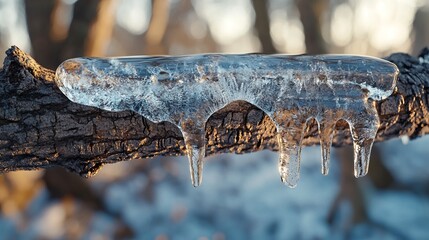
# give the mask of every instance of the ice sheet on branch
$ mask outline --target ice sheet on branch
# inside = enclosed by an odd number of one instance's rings
[[[251,54],[233,55],[208,54],[199,55],[168,57],[147,57],[143,56],[116,58],[78,58],[67,60],[58,67],[56,74],[56,82],[60,89],[71,101],[111,111],[132,110],[154,122],[168,121],[176,125],[182,132],[189,159],[192,184],[198,186],[202,179],[203,159],[205,155],[205,124],[211,115],[232,102],[240,100],[249,102],[264,111],[273,121],[277,127],[280,157],[278,166],[282,182],[292,187],[296,186],[299,176],[301,145],[305,126],[310,119],[315,119],[318,124],[322,154],[322,173],[327,174],[332,137],[336,122],[341,119],[345,120],[349,123],[355,151],[354,161],[356,178],[367,174],[371,147],[379,126],[378,116],[373,100],[382,100],[392,94],[398,72],[395,65],[387,61],[371,57],[339,55],[304,56]]]

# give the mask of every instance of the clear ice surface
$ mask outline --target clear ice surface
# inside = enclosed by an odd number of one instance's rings
[[[282,181],[290,187],[295,187],[299,179],[300,155],[305,126],[311,118],[317,121],[319,129],[322,159],[322,173],[327,175],[333,134],[337,120],[343,119],[349,123],[354,147],[354,173],[356,177],[364,176],[368,171],[370,151],[379,126],[379,120],[373,100],[382,100],[392,94],[398,73],[397,66],[384,60],[365,56],[331,55],[305,56],[249,54],[233,55],[207,54],[203,55],[160,57],[147,57],[143,56],[114,58],[75,58],[63,62],[56,71],[56,82],[60,89],[71,101],[111,111],[132,110],[154,122],[168,121],[176,125],[182,132],[188,155],[192,182],[195,187],[201,184],[203,164],[205,153],[205,124],[211,115],[232,102],[239,100],[247,101],[264,111],[273,121],[277,127],[279,150],[279,170]]]

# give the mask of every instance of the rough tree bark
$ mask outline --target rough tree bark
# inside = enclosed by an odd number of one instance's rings
[[[16,47],[12,47],[7,52],[3,68],[0,72],[0,172],[61,166],[84,176],[94,175],[103,164],[127,160],[147,158],[158,155],[175,155],[182,154],[184,150],[183,139],[178,129],[168,122],[155,124],[133,112],[109,112],[73,103],[62,94],[53,82],[54,72],[41,66],[28,55]],[[393,54],[386,59],[396,64],[401,71],[395,92],[388,99],[376,103],[381,122],[376,141],[383,141],[391,138],[406,135],[412,139],[429,133],[429,50],[425,49],[418,58],[402,53]],[[207,154],[226,152],[244,153],[266,149],[277,150],[274,124],[262,111],[247,102],[234,102],[212,116],[206,126]],[[352,144],[346,122],[338,122],[333,144],[339,146]],[[304,141],[305,145],[318,144],[317,127],[312,123],[307,127]]]

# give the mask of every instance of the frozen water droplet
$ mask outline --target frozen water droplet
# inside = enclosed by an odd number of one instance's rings
[[[321,149],[322,159],[322,165],[321,170],[322,174],[326,175],[329,173],[330,151],[332,143],[332,139],[336,121],[331,119],[327,120],[323,119],[319,125],[319,132]]]

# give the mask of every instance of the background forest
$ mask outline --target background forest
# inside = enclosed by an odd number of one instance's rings
[[[354,179],[351,147],[333,150],[329,176],[320,174],[320,150],[318,146],[304,148],[301,170],[301,179],[296,189],[290,189],[281,184],[276,167],[277,153],[266,151],[243,155],[225,154],[210,157],[205,165],[203,185],[196,190],[191,186],[186,157],[163,157],[119,163],[106,166],[93,178],[85,179],[61,169],[14,172],[0,175],[0,239],[286,239],[426,239],[429,234],[429,137],[424,137],[410,142],[405,138],[374,144],[369,175],[360,179]],[[429,2],[420,0],[191,0],[0,0],[0,49],[2,53],[13,44],[28,52],[43,66],[54,69],[64,60],[75,56],[174,55],[213,52],[238,53],[256,52],[298,54],[341,53],[370,55],[380,57],[396,52],[418,53],[425,46],[429,46]]]

